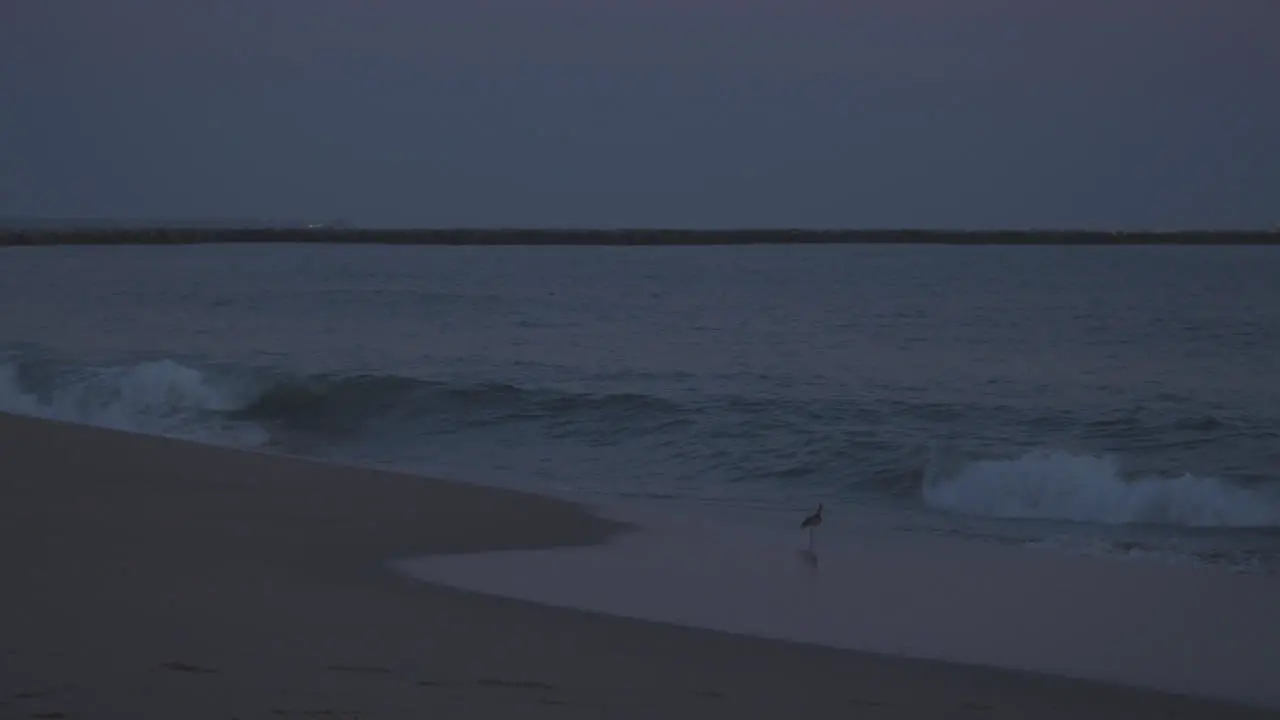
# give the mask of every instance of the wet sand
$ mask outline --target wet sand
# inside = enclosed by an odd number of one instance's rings
[[[540,496],[0,415],[0,559],[6,571],[0,618],[0,717],[7,718],[490,718],[773,718],[816,713],[872,718],[1061,718],[1276,717],[1275,712],[1094,682],[778,641],[558,608],[417,582],[388,568],[388,560],[432,555],[587,545],[632,537],[633,533],[569,503]]]
[[[646,529],[602,545],[407,559],[392,565],[411,576],[464,589],[609,614],[848,649],[1024,670],[1256,704],[1280,709],[1280,577],[1238,573],[1219,567],[1179,565],[1117,557],[1092,557],[865,527],[839,507],[827,509],[826,520],[839,534],[819,531],[813,547],[795,523],[758,525],[716,521],[702,511],[628,505],[603,508],[609,516],[623,518]]]

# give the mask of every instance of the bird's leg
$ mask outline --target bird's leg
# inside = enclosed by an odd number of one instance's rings
[[[813,550],[815,538],[815,529],[812,525],[809,529],[809,550]]]

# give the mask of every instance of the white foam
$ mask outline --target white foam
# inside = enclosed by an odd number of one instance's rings
[[[214,414],[237,409],[245,400],[230,383],[219,384],[202,371],[168,359],[126,365],[88,368],[61,380],[46,393],[34,393],[23,388],[13,364],[0,364],[0,411],[115,429],[240,445],[256,445],[266,441],[266,433],[255,426],[220,421]]]
[[[24,391],[18,381],[16,368],[9,364],[0,364],[0,410],[19,415],[41,415],[41,404],[35,395]]]
[[[1243,487],[1216,479],[1184,474],[1178,477],[1125,479],[1112,458],[1053,451],[1035,451],[1013,459],[968,462],[951,473],[927,479],[922,490],[925,502],[934,509],[984,517],[1062,520],[1106,524],[1146,523],[1192,527],[1280,527],[1280,494],[1272,490]]]

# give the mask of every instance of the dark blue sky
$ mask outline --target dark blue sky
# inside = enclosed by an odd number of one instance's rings
[[[342,219],[371,226],[996,227],[1271,227],[1280,220],[1280,7],[1276,0],[965,0],[271,0],[5,0],[0,12],[0,216],[180,218]]]

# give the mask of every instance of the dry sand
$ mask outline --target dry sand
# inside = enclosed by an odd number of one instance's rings
[[[387,570],[385,561],[409,556],[592,543],[605,540],[619,528],[568,503],[537,496],[0,415],[0,558],[6,574],[0,617],[0,718],[44,717],[191,720],[207,718],[777,718],[816,713],[865,718],[1204,718],[1275,717],[1274,713],[1189,698],[1039,675],[817,647],[558,609],[416,583]]]

